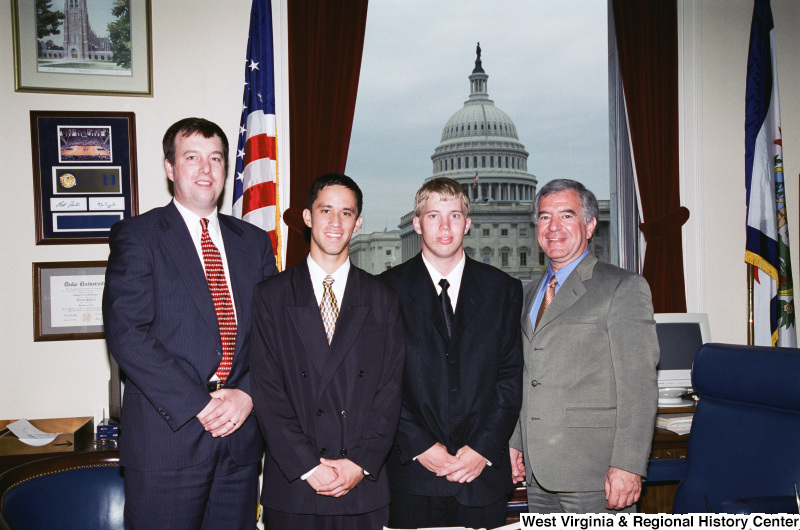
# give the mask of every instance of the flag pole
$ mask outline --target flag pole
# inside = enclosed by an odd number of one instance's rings
[[[747,263],[747,282],[748,304],[747,313],[748,311],[747,330],[747,345],[751,346],[754,345],[754,265]]]

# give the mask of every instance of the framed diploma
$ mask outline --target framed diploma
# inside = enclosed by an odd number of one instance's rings
[[[85,262],[59,262],[33,263],[34,341],[75,340],[104,338],[102,314],[102,299],[107,261],[87,261]]]
[[[107,243],[110,227],[122,218],[138,214],[135,117],[133,112],[86,112],[30,111],[37,244]]]

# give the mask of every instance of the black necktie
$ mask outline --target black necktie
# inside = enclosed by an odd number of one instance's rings
[[[449,283],[446,279],[442,279],[438,282],[442,289],[440,296],[439,294],[440,301],[444,314],[448,335],[449,338],[452,334],[452,330],[454,315],[451,300],[448,294]]]

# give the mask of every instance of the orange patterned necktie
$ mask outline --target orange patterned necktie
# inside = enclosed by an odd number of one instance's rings
[[[552,301],[555,295],[555,289],[557,282],[556,277],[554,274],[553,276],[548,284],[545,294],[539,309],[534,327],[534,331],[535,330],[543,316],[547,308]]]
[[[200,222],[202,227],[201,245],[206,276],[218,321],[223,349],[223,354],[221,362],[216,372],[217,377],[224,383],[230,372],[236,340],[237,324],[231,297],[225,275],[220,252],[211,239],[208,230],[208,219],[202,218]]]

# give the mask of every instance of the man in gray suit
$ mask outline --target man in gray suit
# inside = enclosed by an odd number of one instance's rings
[[[522,320],[524,359],[524,395],[520,421],[510,443],[514,481],[528,480],[528,511],[536,513],[597,513],[622,510],[631,511],[639,496],[649,454],[657,405],[656,366],[659,354],[650,290],[643,277],[600,261],[587,249],[597,223],[598,205],[594,194],[577,181],[562,179],[549,182],[537,194],[535,211],[538,242],[551,261],[540,281],[528,285],[524,293]]]

